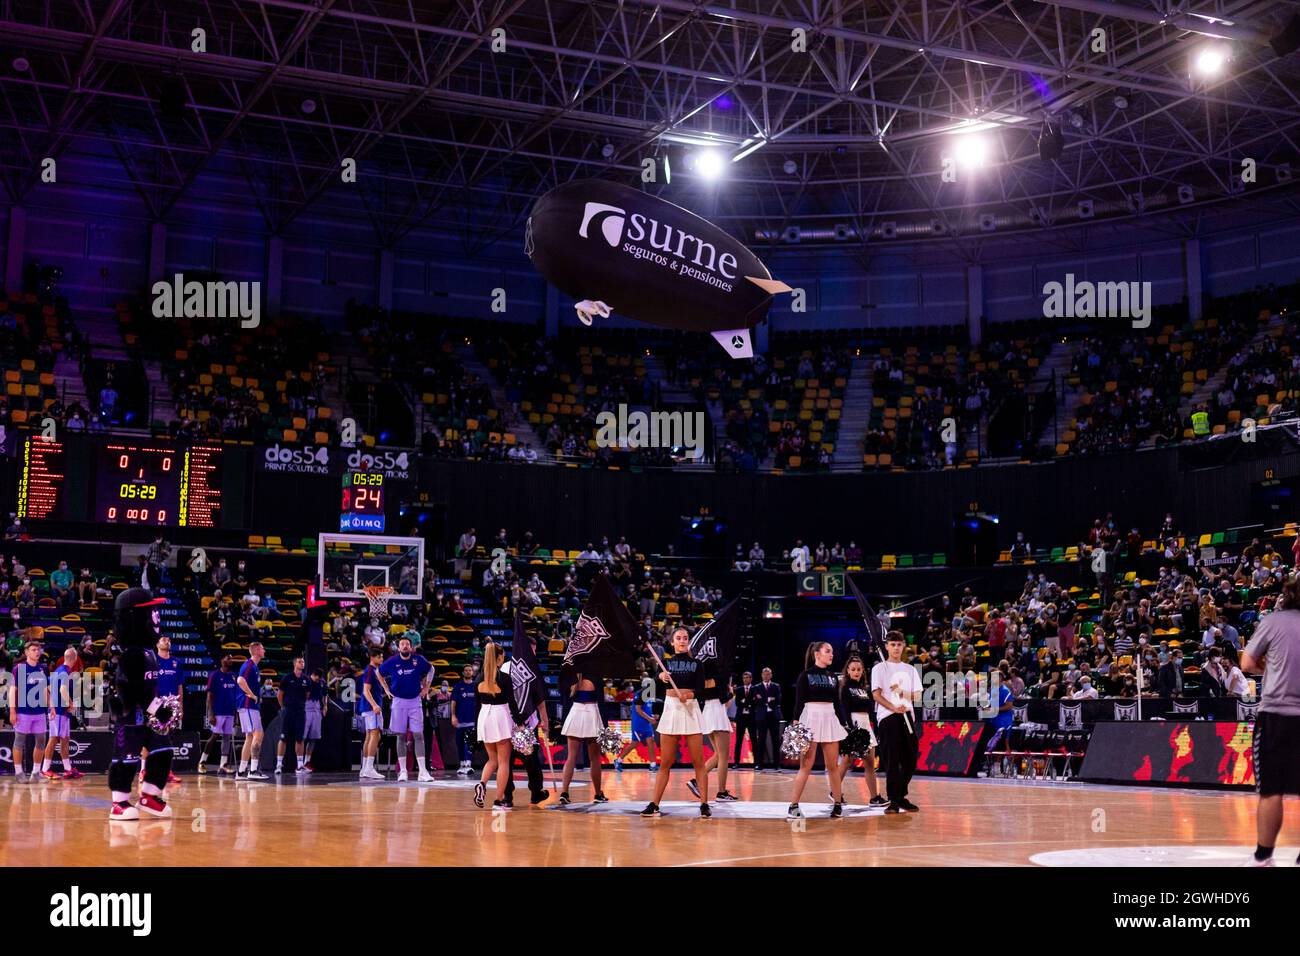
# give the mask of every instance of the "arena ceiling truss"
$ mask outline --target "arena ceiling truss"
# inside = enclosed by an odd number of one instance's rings
[[[535,196],[558,182],[595,175],[639,182],[645,160],[669,156],[673,182],[647,185],[715,220],[747,241],[837,247],[929,239],[959,243],[1020,230],[1051,231],[1079,222],[1166,216],[1180,229],[1206,205],[1227,199],[1296,205],[1289,176],[1300,171],[1300,53],[1279,54],[1272,43],[1300,11],[1297,0],[600,0],[226,0],[0,0],[0,155],[7,200],[19,203],[39,179],[40,162],[79,142],[117,158],[151,217],[164,219],[214,162],[237,166],[271,230],[279,231],[344,188],[357,188],[381,244],[392,245],[423,224],[459,230],[470,250],[518,232]],[[945,182],[943,161],[961,135],[985,136],[991,151],[983,166]],[[1208,43],[1222,44],[1230,56],[1221,76],[1197,77],[1189,64]],[[710,183],[681,166],[705,148],[723,153],[725,175]],[[343,157],[358,161],[356,186],[340,182]],[[1241,183],[1242,160],[1257,162],[1257,182]],[[194,28],[205,30],[205,51],[192,50]]]

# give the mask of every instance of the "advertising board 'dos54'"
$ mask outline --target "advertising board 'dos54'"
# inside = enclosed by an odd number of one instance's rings
[[[633,188],[609,181],[589,179],[570,182],[552,189],[537,200],[529,216],[524,247],[533,264],[548,281],[575,300],[579,318],[589,326],[594,315],[609,315],[611,310],[641,322],[662,327],[709,332],[734,359],[753,357],[751,329],[766,316],[774,294],[792,291],[785,283],[773,279],[767,268],[747,247],[718,227],[683,208]]]

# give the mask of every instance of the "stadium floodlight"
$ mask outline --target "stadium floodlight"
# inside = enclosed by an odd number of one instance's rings
[[[961,166],[970,169],[977,168],[983,165],[988,158],[991,146],[989,138],[981,134],[968,133],[960,136],[953,142],[952,155]]]
[[[694,169],[697,174],[703,178],[711,180],[719,178],[722,174],[724,166],[723,158],[717,151],[709,149],[698,152],[695,158]]]
[[[1194,71],[1203,78],[1212,78],[1220,74],[1227,64],[1229,57],[1227,47],[1221,44],[1210,44],[1200,48],[1194,56]]]

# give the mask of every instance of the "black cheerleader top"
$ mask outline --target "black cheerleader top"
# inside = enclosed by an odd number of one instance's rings
[[[802,672],[796,682],[795,714],[797,718],[806,703],[829,703],[833,705],[840,720],[844,720],[841,704],[838,675],[832,669],[814,666]]]
[[[665,670],[671,677],[677,688],[683,691],[693,691],[697,700],[702,698],[706,691],[704,684],[706,677],[705,663],[692,658],[686,654],[680,654],[668,658],[664,663]]]
[[[729,690],[719,677],[719,669],[716,661],[712,660],[703,661],[704,676],[705,680],[712,679],[715,683],[713,687],[705,687],[698,695],[702,701],[713,700],[718,700],[724,703],[732,697]]]
[[[871,713],[875,705],[870,687],[866,686],[858,686],[847,683],[841,688],[840,704],[845,714],[860,713]]]

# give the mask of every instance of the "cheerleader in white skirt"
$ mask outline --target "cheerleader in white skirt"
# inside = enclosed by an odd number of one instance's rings
[[[869,714],[875,706],[869,677],[862,659],[855,655],[848,658],[841,675],[841,708],[855,728],[865,728],[870,735],[871,747],[864,759],[864,773],[870,797],[869,806],[883,806],[888,802],[880,796],[875,766],[878,742]],[[844,754],[840,761],[839,772],[842,781],[846,779],[852,768],[853,757]]]
[[[716,660],[705,661],[705,688],[702,699],[701,722],[703,734],[708,735],[713,747],[713,753],[705,764],[705,775],[702,792],[698,782],[693,778],[687,783],[693,794],[698,797],[708,792],[708,775],[716,768],[718,772],[718,791],[715,798],[720,802],[729,802],[738,799],[727,788],[727,781],[732,734],[732,723],[727,714],[726,705],[733,695],[729,679],[723,687]]]
[[[704,769],[701,713],[698,702],[705,689],[705,672],[703,664],[690,656],[690,635],[686,628],[680,626],[672,634],[673,655],[664,662],[665,669],[658,677],[669,686],[665,697],[663,713],[657,726],[661,744],[661,764],[655,780],[653,799],[641,813],[644,818],[660,816],[659,803],[668,785],[673,765],[679,752],[679,740],[684,737],[694,768],[696,780],[707,780]],[[707,818],[712,816],[707,799],[701,799],[700,816]]]
[[[788,817],[803,817],[799,801],[815,761],[818,746],[820,746],[829,781],[833,803],[831,818],[842,817],[842,800],[839,761],[839,742],[847,736],[840,708],[838,675],[832,670],[833,648],[829,643],[818,641],[809,645],[805,658],[805,669],[796,681],[795,720],[812,729],[813,743],[804,753],[796,776]]]
[[[478,709],[476,724],[477,738],[486,748],[488,759],[482,771],[481,778],[474,791],[474,803],[480,808],[484,807],[487,782],[495,772],[497,777],[496,794],[493,804],[494,811],[511,809],[506,798],[506,788],[511,772],[513,730],[523,722],[517,713],[509,673],[499,671],[504,655],[499,643],[489,642],[484,649],[482,679],[476,688],[476,705]]]
[[[600,689],[604,682],[598,678],[587,679],[579,672],[570,691],[570,704],[560,733],[566,738],[566,757],[562,773],[561,791],[559,801],[560,805],[568,805],[571,801],[568,791],[576,765],[579,748],[585,747],[588,755],[591,783],[594,793],[593,802],[604,803],[609,802],[602,789],[601,764],[602,756],[596,739],[605,726],[599,711]]]

